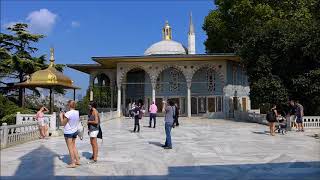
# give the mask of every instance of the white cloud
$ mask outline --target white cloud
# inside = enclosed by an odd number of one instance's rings
[[[26,22],[29,26],[29,30],[32,32],[37,33],[47,34],[50,33],[52,29],[55,24],[57,16],[58,15],[51,12],[47,9],[39,9],[41,10],[30,12],[26,19],[28,21]]]
[[[71,23],[71,27],[76,28],[80,26],[80,22],[76,21],[72,21]]]

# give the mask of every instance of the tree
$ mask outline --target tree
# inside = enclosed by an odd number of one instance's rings
[[[250,96],[254,107],[264,103],[276,103],[285,102],[287,98],[299,99],[301,103],[305,106],[306,114],[319,114],[320,94],[319,88],[309,85],[302,85],[305,83],[319,83],[315,81],[320,79],[320,74],[315,72],[320,71],[320,13],[317,12],[320,7],[320,2],[316,0],[284,0],[280,1],[270,0],[216,0],[217,9],[211,11],[205,19],[203,27],[207,34],[208,38],[205,43],[207,53],[222,52],[234,52],[241,57],[241,62],[246,68],[250,83],[251,91]]]
[[[0,59],[1,57],[0,66],[1,71],[0,76],[0,83],[6,85],[12,84],[25,81],[27,76],[38,70],[46,68],[48,66],[44,63],[46,62],[45,55],[38,57],[34,57],[33,55],[38,49],[31,44],[36,43],[41,39],[44,38],[44,35],[37,34],[33,34],[27,31],[28,27],[29,26],[26,24],[19,23],[7,28],[12,34],[8,34],[0,33]],[[24,106],[24,88],[19,88],[19,102],[21,106]],[[57,65],[56,68],[61,71],[63,70],[63,65]],[[60,93],[65,92],[61,89],[58,88],[54,89]],[[39,92],[35,89],[30,89],[39,94]]]

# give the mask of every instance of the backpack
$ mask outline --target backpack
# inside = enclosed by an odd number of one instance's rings
[[[138,117],[140,119],[142,119],[144,112],[143,114],[143,109],[141,108],[139,108],[139,112]]]
[[[175,106],[171,106],[173,115],[173,118],[175,121],[176,117],[176,112],[177,108]]]

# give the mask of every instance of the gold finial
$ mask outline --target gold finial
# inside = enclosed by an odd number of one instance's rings
[[[166,19],[165,26],[164,25],[162,33],[163,35],[163,40],[171,40],[172,38],[172,34],[171,27],[169,25],[167,20]]]
[[[50,48],[50,63],[49,67],[53,67],[54,65],[54,60],[55,62],[54,57],[54,48]]]

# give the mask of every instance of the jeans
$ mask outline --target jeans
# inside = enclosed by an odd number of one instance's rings
[[[132,131],[136,132],[136,128],[138,133],[140,130],[139,119],[136,115],[135,117],[135,118],[134,122],[135,120],[134,126],[134,130]]]
[[[173,124],[171,123],[165,122],[165,129],[166,137],[165,146],[170,147],[172,148],[171,135],[171,131]]]
[[[154,127],[153,125],[154,129],[156,125],[156,114],[154,113],[150,113],[149,127],[151,127],[152,121],[153,118],[154,122]]]

